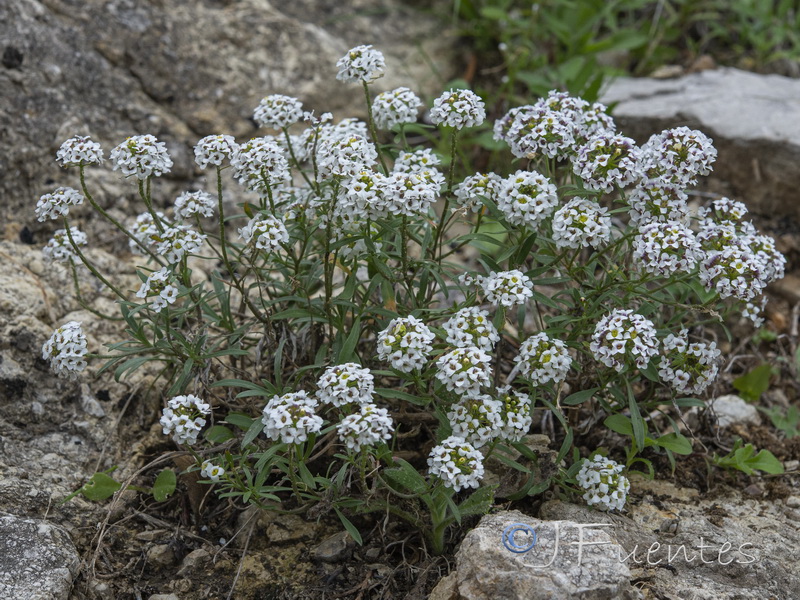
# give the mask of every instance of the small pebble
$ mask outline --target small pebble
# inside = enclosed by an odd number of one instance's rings
[[[353,539],[347,531],[342,531],[325,539],[315,548],[311,552],[312,558],[324,562],[337,562],[345,557],[349,547],[352,543]]]
[[[800,508],[800,496],[794,495],[793,496],[789,496],[786,500],[786,505],[791,508]]]
[[[147,552],[147,558],[150,563],[161,566],[168,566],[174,563],[176,558],[172,548],[167,544],[159,544],[151,547]]]

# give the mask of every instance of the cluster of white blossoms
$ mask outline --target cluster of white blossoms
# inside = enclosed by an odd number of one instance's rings
[[[328,367],[318,381],[317,397],[321,403],[329,403],[337,407],[341,407],[350,404],[366,405],[372,402],[374,390],[374,378],[369,369],[363,368],[355,363],[346,363]]]
[[[47,219],[56,219],[69,215],[69,207],[80,205],[84,202],[84,196],[72,187],[59,187],[51,193],[42,195],[37,203],[35,211],[39,222],[43,222]]]
[[[688,196],[682,187],[674,184],[657,181],[643,180],[630,193],[628,199],[631,221],[634,225],[647,223],[655,221],[663,222],[667,221],[684,222],[689,215]]]
[[[519,441],[527,434],[532,424],[532,401],[528,394],[512,390],[509,386],[497,388],[498,400],[501,404],[502,426],[498,433],[498,437],[514,442]]]
[[[687,127],[679,127],[654,134],[641,148],[640,168],[646,178],[676,185],[683,188],[697,183],[697,177],[708,175],[717,156],[717,150],[713,147],[712,140],[702,133]]]
[[[489,276],[481,277],[478,282],[487,300],[496,306],[510,307],[526,303],[533,295],[533,282],[519,270],[511,270],[502,272],[491,272]]]
[[[476,448],[480,448],[499,436],[504,427],[504,423],[502,411],[503,403],[486,395],[478,395],[462,399],[451,407],[446,416],[452,428],[452,435],[465,440]]]
[[[433,169],[441,164],[441,160],[432,149],[426,148],[413,151],[401,151],[395,160],[393,171],[400,173],[407,173],[425,171]]]
[[[56,159],[58,164],[63,167],[82,166],[93,164],[99,164],[103,162],[104,154],[100,144],[91,140],[90,136],[74,136],[63,143],[57,152]]]
[[[655,327],[651,321],[631,310],[621,310],[617,309],[606,315],[597,323],[590,345],[590,349],[596,359],[608,367],[620,372],[633,361],[639,369],[646,368],[649,362],[658,352],[658,344]]]
[[[688,329],[684,329],[677,335],[669,334],[662,342],[662,346],[664,354],[661,358],[658,373],[662,380],[672,385],[679,393],[688,394],[701,394],[716,377],[718,373],[718,366],[717,361],[721,353],[714,342],[707,343],[688,343]]]
[[[552,223],[552,239],[559,248],[584,248],[589,246],[600,248],[611,240],[611,218],[608,214],[608,209],[600,206],[597,202],[587,198],[575,198],[555,212]]]
[[[155,243],[157,253],[162,256],[171,264],[179,262],[184,258],[195,253],[201,249],[206,238],[206,234],[200,234],[187,225],[177,225],[177,226],[165,228],[163,232],[155,232],[150,234],[150,240]]]
[[[418,96],[411,89],[404,87],[400,87],[393,90],[380,93],[375,98],[372,105],[372,109],[375,126],[380,129],[389,130],[399,124],[415,123],[422,103]]]
[[[549,179],[534,171],[527,171],[519,170],[499,183],[496,199],[498,208],[510,224],[534,229],[547,217],[552,213],[558,203],[557,188]]]
[[[698,218],[708,220],[715,222],[729,222],[735,224],[741,222],[748,212],[746,206],[741,202],[732,200],[726,197],[723,197],[712,200],[709,206],[698,208]]]
[[[386,207],[385,196],[387,188],[386,175],[367,169],[362,169],[352,177],[344,181],[340,187],[338,199],[333,208],[333,216],[336,220],[338,225],[347,230],[353,230],[360,226],[365,217],[378,218],[386,216]]]
[[[285,128],[301,120],[303,116],[302,103],[296,98],[279,94],[273,94],[263,98],[254,112],[253,118],[258,125],[278,130]]]
[[[424,366],[433,347],[434,335],[422,321],[412,316],[402,318],[394,318],[387,327],[378,334],[377,343],[378,355],[381,360],[390,362],[393,368],[402,372],[409,373]]]
[[[201,475],[205,477],[214,482],[218,482],[223,475],[225,474],[225,470],[222,466],[216,465],[209,461],[203,461],[201,467]]]
[[[209,415],[211,411],[210,405],[204,402],[197,396],[189,394],[174,397],[168,401],[167,407],[163,409],[162,416],[160,420],[164,435],[173,435],[173,440],[178,444],[192,445],[196,443],[198,435],[206,423],[205,416]]]
[[[690,273],[695,269],[697,262],[704,256],[692,230],[677,222],[664,222],[654,221],[641,226],[633,242],[633,259],[648,273],[668,277],[678,272]]]
[[[551,338],[543,331],[528,338],[521,344],[518,355],[514,359],[517,364],[517,369],[522,376],[529,379],[537,385],[543,385],[550,382],[560,383],[565,380],[572,363],[568,348],[563,341]]]
[[[383,54],[371,45],[360,45],[349,50],[348,53],[337,61],[336,65],[339,69],[336,79],[341,81],[351,83],[360,83],[358,82],[370,83],[384,75],[385,61]]]
[[[86,246],[88,243],[88,239],[85,233],[81,231],[76,227],[73,226],[69,228],[69,234],[65,228],[57,230],[42,251],[44,256],[47,260],[59,262],[74,262],[78,257],[73,244],[78,247]],[[72,242],[70,240],[71,236]]]
[[[283,149],[270,137],[258,137],[250,140],[246,143],[239,146],[231,158],[231,165],[233,169],[233,175],[240,184],[251,190],[259,192],[266,192],[272,187],[280,185],[290,179],[289,163]]]
[[[70,321],[55,330],[53,334],[42,347],[42,359],[49,361],[52,370],[60,377],[74,379],[86,368],[87,364],[84,357],[87,353],[87,339],[82,330],[80,322]]]
[[[309,434],[317,433],[322,429],[323,419],[314,413],[318,403],[317,399],[308,395],[304,390],[273,397],[263,409],[262,420],[265,434],[272,440],[279,440],[283,443],[290,444],[306,442]]]
[[[364,169],[369,169],[376,164],[378,156],[375,145],[362,135],[354,134],[344,138],[338,138],[326,139],[320,142],[317,157],[318,173],[321,178],[328,179],[335,177],[352,177]]]
[[[158,228],[154,221],[153,216],[150,212],[144,212],[137,216],[134,223],[128,227],[134,238],[140,242],[144,247],[152,246],[158,242]],[[131,239],[129,245],[131,252],[138,254],[143,253],[138,244]],[[160,222],[169,225],[163,212],[157,212],[156,214]]]
[[[173,165],[172,161],[163,142],[159,142],[155,136],[148,134],[130,137],[124,142],[115,147],[110,154],[110,160],[114,163],[113,170],[119,169],[125,176],[134,176],[141,180],[156,176],[160,176],[169,172]]]
[[[210,217],[214,215],[215,200],[211,195],[203,191],[196,191],[194,192],[182,192],[176,199],[174,205],[174,214],[177,219],[188,219],[195,215],[199,215],[205,217]]]
[[[346,416],[336,427],[339,438],[350,451],[359,452],[363,446],[373,446],[391,438],[394,426],[386,408],[378,408],[375,404],[368,403],[360,406],[359,412]]]
[[[452,488],[456,493],[465,488],[477,488],[484,473],[483,456],[472,444],[457,436],[450,436],[433,448],[428,458],[429,473],[441,479],[445,486]]]
[[[165,307],[174,303],[177,298],[179,291],[177,287],[172,281],[172,274],[168,268],[165,267],[157,271],[152,272],[136,293],[137,297],[145,299],[156,296],[148,305],[154,312],[158,313]]]
[[[474,306],[461,309],[443,324],[447,343],[460,348],[476,347],[490,353],[500,338],[496,328],[489,317],[489,313],[478,307]]]
[[[484,199],[488,200],[496,203],[498,194],[503,180],[496,173],[483,174],[479,172],[466,178],[454,188],[454,193],[458,203],[473,212],[478,212],[483,206]]]
[[[209,165],[220,167],[225,160],[229,160],[238,150],[239,147],[232,136],[223,134],[214,134],[205,137],[198,141],[194,147],[195,163],[204,170]]]
[[[481,98],[472,91],[464,89],[445,91],[435,100],[429,116],[432,123],[436,125],[442,125],[460,130],[466,127],[474,127],[482,124],[486,118],[485,105]]]
[[[585,459],[581,468],[576,477],[577,482],[585,491],[582,498],[591,506],[595,506],[602,510],[622,510],[626,502],[631,483],[622,473],[624,467],[612,460],[597,454],[591,459]]]
[[[609,132],[593,136],[585,145],[580,147],[573,162],[574,173],[580,177],[587,189],[609,193],[616,188],[623,188],[639,180],[641,175],[639,162],[640,158],[640,149],[632,139]]]
[[[479,348],[475,347],[467,347],[463,348],[457,348],[441,356],[436,363],[437,367],[436,378],[445,385],[447,390],[455,393],[460,396],[474,396],[479,394],[481,387],[489,384],[492,376],[491,356]]]
[[[395,171],[383,180],[383,204],[380,209],[387,214],[397,214],[407,216],[415,216],[427,214],[429,207],[437,198],[441,185],[437,179],[429,177],[434,170],[405,173]]]
[[[276,251],[280,249],[282,244],[287,244],[289,240],[288,230],[282,220],[277,217],[270,215],[261,216],[257,215],[249,221],[247,225],[239,229],[239,236],[248,244],[255,240],[254,244],[256,248],[270,252]]]

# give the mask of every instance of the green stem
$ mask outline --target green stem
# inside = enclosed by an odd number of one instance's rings
[[[372,108],[372,100],[369,91],[368,84],[364,81],[362,81],[367,106],[368,122],[370,133],[372,137],[384,175],[388,175],[389,171],[385,162],[381,148],[378,139],[377,130],[374,123]]]
[[[63,220],[66,232],[71,245],[73,249],[83,263],[96,278],[100,280],[103,284],[117,295],[121,300],[127,300],[126,296],[124,295],[112,284],[91,265],[73,239],[71,231],[67,217],[64,217]]]

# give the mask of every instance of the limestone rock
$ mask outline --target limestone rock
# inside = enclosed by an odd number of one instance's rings
[[[720,191],[744,202],[755,212],[767,215],[782,215],[800,218],[800,205],[796,201],[796,191],[800,185],[800,172],[796,168],[800,155],[800,80],[776,75],[760,75],[732,68],[718,68],[671,79],[637,78],[620,78],[612,83],[601,98],[602,102],[614,106],[613,114],[622,131],[642,142],[652,134],[671,127],[686,126],[701,130],[712,138],[719,154],[713,173],[707,180],[719,187]]]
[[[715,399],[710,403],[710,407],[716,416],[719,427],[728,427],[735,424],[750,424],[757,425],[761,423],[761,419],[757,409],[753,406],[747,403],[740,397],[736,395],[725,395]]]

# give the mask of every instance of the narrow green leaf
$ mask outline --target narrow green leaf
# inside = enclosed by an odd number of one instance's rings
[[[255,419],[250,425],[242,441],[241,446],[243,448],[245,448],[253,442],[259,434],[263,431],[264,425],[260,419]]]
[[[595,393],[601,388],[595,387],[589,389],[580,391],[572,394],[565,398],[561,403],[563,405],[572,406],[581,404],[592,398]]]
[[[662,436],[655,440],[656,445],[669,450],[677,454],[688,455],[692,453],[692,446],[690,440],[684,436],[678,433],[672,433]]]

